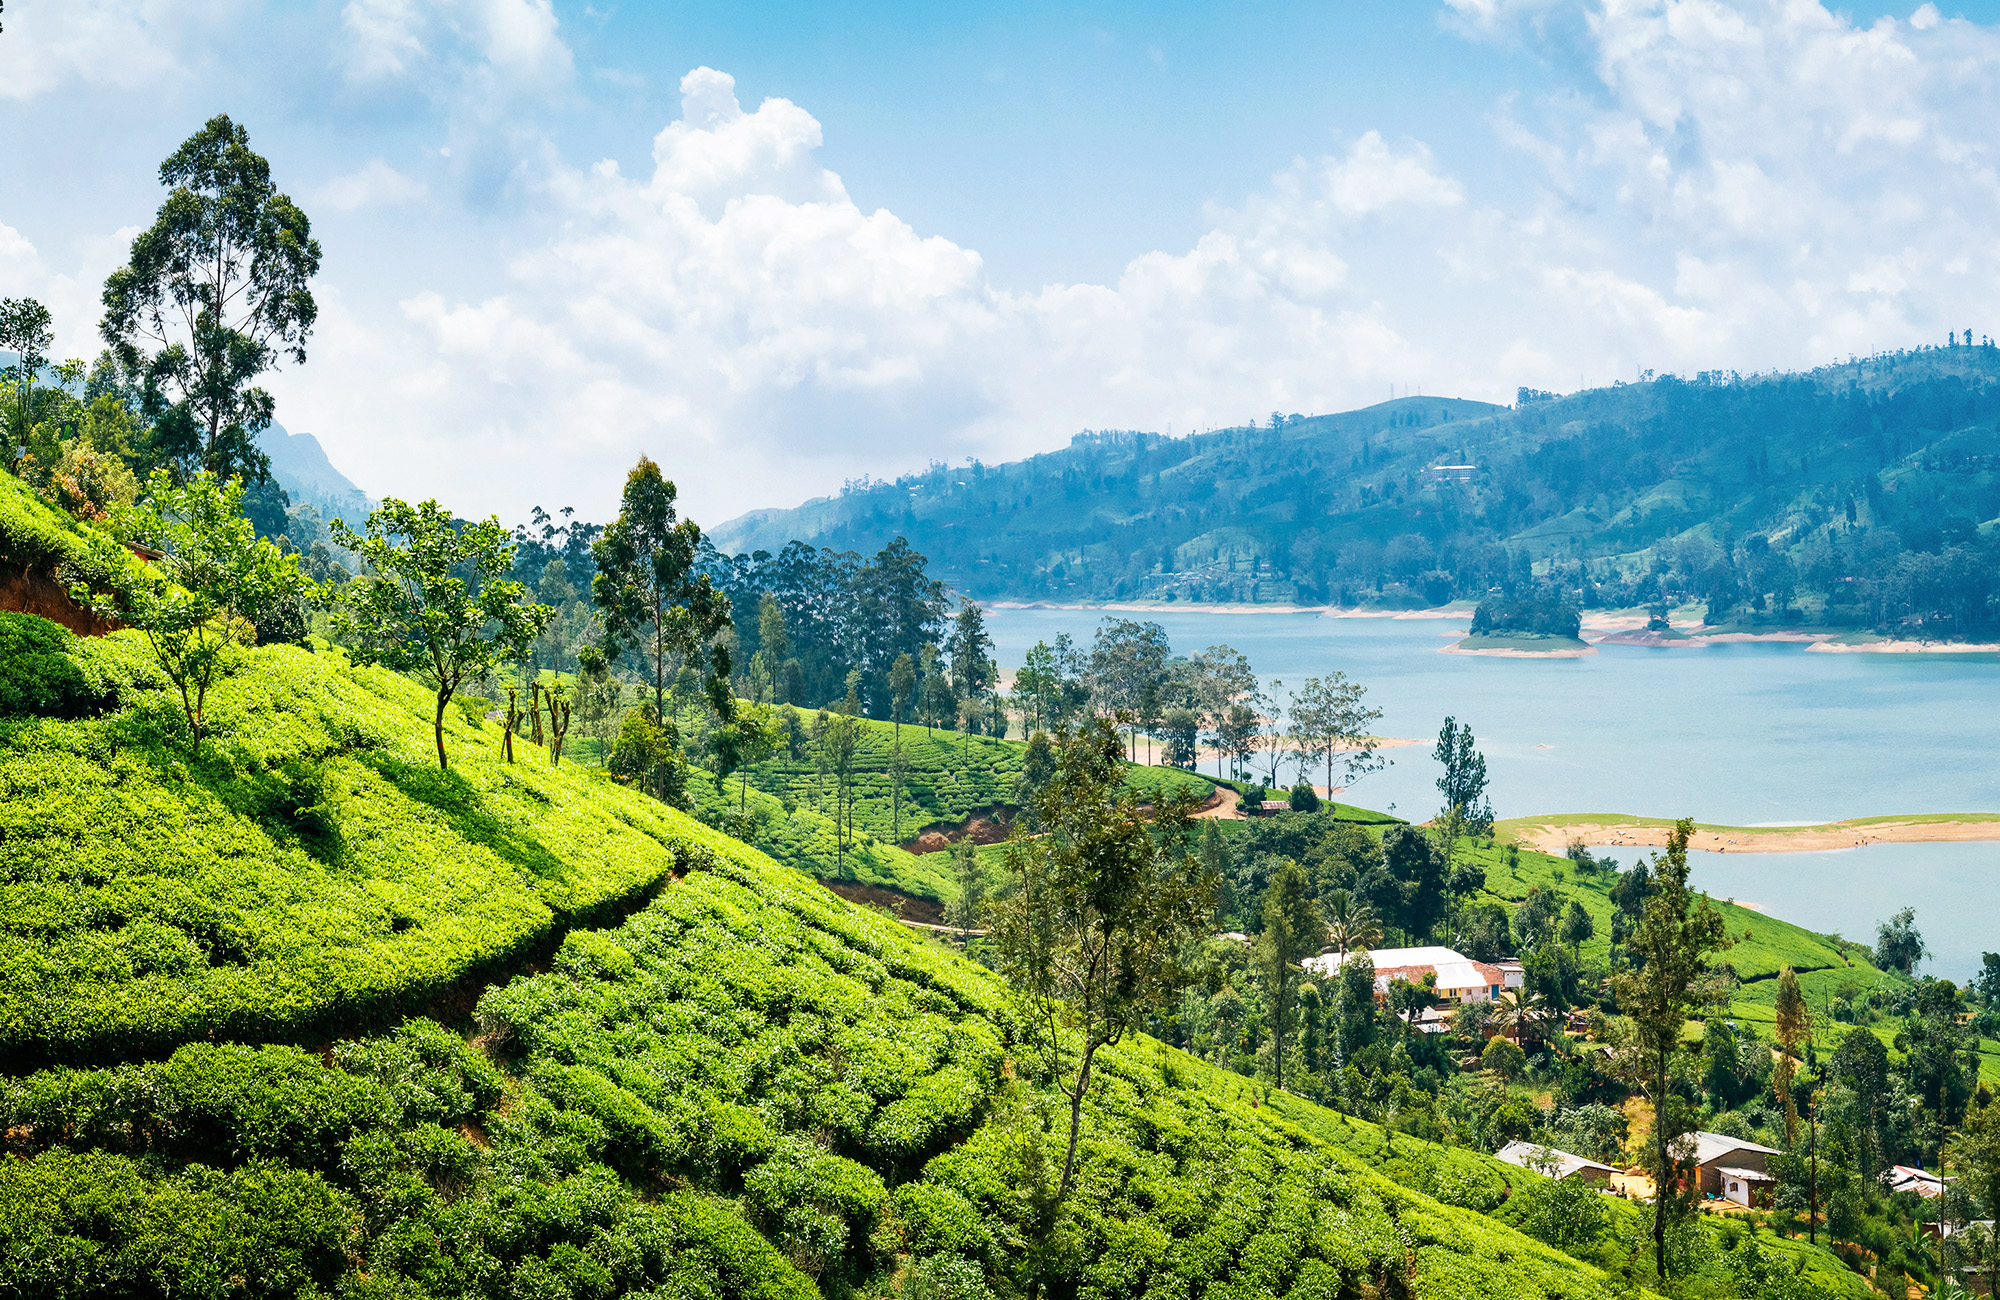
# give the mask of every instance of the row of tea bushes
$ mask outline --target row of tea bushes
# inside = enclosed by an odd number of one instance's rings
[[[389,1019],[462,979],[552,942],[567,926],[613,920],[680,869],[664,806],[581,768],[500,762],[497,729],[456,713],[447,715],[448,773],[432,757],[428,692],[394,673],[352,667],[336,652],[273,646],[240,651],[210,694],[211,737],[197,759],[184,746],[177,704],[135,632],[72,642],[66,648],[113,705],[98,716],[0,718],[0,1049],[33,1060],[88,1060],[161,1053],[200,1037],[292,1040]]]

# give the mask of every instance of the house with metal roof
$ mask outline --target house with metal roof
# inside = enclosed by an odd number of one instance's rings
[[[1618,1172],[1614,1167],[1548,1146],[1517,1140],[1508,1143],[1495,1154],[1497,1159],[1515,1166],[1534,1170],[1559,1179],[1576,1178],[1583,1182],[1602,1188],[1609,1187],[1612,1175]]]
[[[1451,949],[1440,946],[1419,947],[1377,950],[1366,954],[1374,964],[1377,999],[1385,999],[1391,984],[1399,978],[1413,984],[1422,984],[1428,975],[1436,975],[1435,988],[1439,999],[1459,1003],[1486,1001],[1498,996],[1506,985],[1504,974],[1495,965],[1471,960]],[[1300,964],[1317,975],[1332,975],[1346,962],[1363,954],[1354,952],[1343,955],[1330,953],[1306,959]]]
[[[1688,1140],[1693,1141],[1692,1159],[1696,1166],[1699,1189],[1707,1195],[1747,1207],[1762,1208],[1768,1205],[1777,1180],[1768,1171],[1768,1158],[1781,1153],[1776,1149],[1747,1140],[1699,1130],[1682,1139],[1684,1153]]]

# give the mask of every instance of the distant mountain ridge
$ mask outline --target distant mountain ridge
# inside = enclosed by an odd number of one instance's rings
[[[1174,438],[1143,432],[1080,433],[1066,448],[1005,465],[931,468],[786,510],[755,511],[711,530],[718,549],[776,551],[792,540],[868,553],[901,534],[956,588],[978,598],[1293,602],[1416,606],[1559,582],[1583,605],[1708,600],[1712,617],[1882,625],[1918,622],[1954,633],[1995,622],[1993,519],[2000,514],[2000,348],[1965,345],[1885,354],[1800,374],[1667,376],[1562,396],[1525,390],[1514,407],[1434,397],[1404,398],[1354,411]]]
[[[367,494],[333,465],[316,437],[308,432],[293,433],[274,421],[257,439],[257,446],[270,458],[272,475],[294,503],[327,504],[345,506],[369,501]]]

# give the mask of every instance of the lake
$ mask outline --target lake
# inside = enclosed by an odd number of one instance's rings
[[[2000,950],[2000,893],[2000,843],[1887,844],[1829,851],[1750,854],[1691,851],[1690,883],[1718,898],[1730,898],[1821,933],[1836,932],[1851,940],[1873,943],[1876,925],[1907,905],[1917,909],[1916,923],[1931,953],[1919,970],[1964,982],[1979,970],[1982,952]],[[1645,850],[1621,849],[1592,850],[1628,867],[1646,855]]]
[[[1617,812],[1735,824],[1813,822],[1877,814],[2000,810],[2000,765],[1992,756],[2000,710],[2000,655],[1810,654],[1798,643],[1746,643],[1683,649],[1608,646],[1579,659],[1517,659],[1437,653],[1463,633],[1464,619],[1327,618],[1312,614],[1159,611],[1116,615],[1160,622],[1178,654],[1225,642],[1243,652],[1269,683],[1341,671],[1367,686],[1384,735],[1425,739],[1425,745],[1390,750],[1391,767],[1358,783],[1347,798],[1421,820],[1436,810],[1438,768],[1428,751],[1447,714],[1469,724],[1488,760],[1491,800],[1500,817],[1559,812]],[[1962,978],[1961,956],[2000,945],[2000,845],[1883,845],[1852,852],[1744,856],[1740,884],[1736,856],[1723,854],[1710,890],[1769,904],[1774,915],[1862,940],[1897,906],[1912,905],[1939,955],[1932,969]],[[995,609],[987,617],[999,661],[1011,673],[1033,642],[1067,633],[1086,649],[1104,613],[1089,610]],[[1941,947],[1947,916],[1993,937],[1953,944],[1949,971]],[[1895,904],[1874,901],[1876,879],[1886,880]]]

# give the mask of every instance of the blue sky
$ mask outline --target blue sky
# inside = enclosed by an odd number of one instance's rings
[[[1341,410],[1409,388],[1505,401],[1518,384],[1567,389],[1656,369],[1804,367],[1855,351],[1939,341],[1947,328],[2000,332],[1981,312],[2000,289],[1999,5],[1829,8],[1786,0],[1451,0],[1448,4],[696,6],[472,0],[14,0],[0,42],[0,293],[41,295],[58,312],[62,351],[93,353],[96,288],[158,203],[157,161],[216,110],[244,122],[325,243],[321,323],[308,365],[273,377],[282,422],[320,435],[338,465],[366,487],[519,518],[534,503],[608,513],[623,469],[643,450],[669,467],[696,517],[711,521],[939,459],[1008,458],[1059,445],[1081,427],[1198,428],[1281,411]]]

